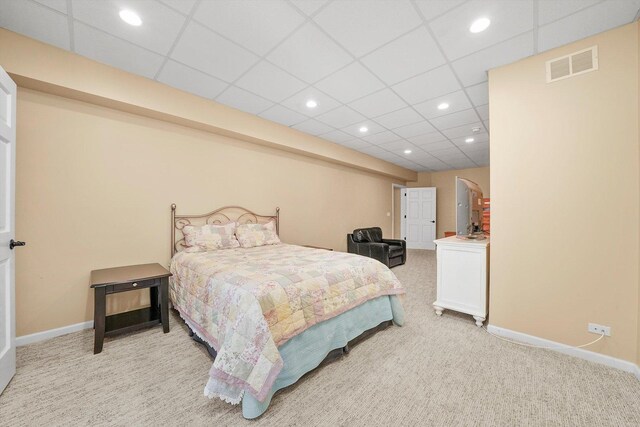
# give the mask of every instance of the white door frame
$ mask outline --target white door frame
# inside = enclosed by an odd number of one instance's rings
[[[15,373],[16,367],[15,324],[15,256],[9,245],[14,237],[15,227],[15,188],[16,104],[17,86],[0,66],[0,112],[0,175],[0,184],[5,188],[0,188],[0,215],[0,292],[2,296],[0,300],[2,317],[0,317],[0,393],[5,389]]]
[[[404,209],[402,204],[404,200],[403,201],[403,196],[402,189],[407,188],[406,185],[399,184],[393,183],[391,187],[391,216],[392,222],[391,226],[392,234],[392,238],[395,238],[396,233],[395,226],[396,221],[395,220],[396,215],[401,214],[401,239],[403,235],[403,209]],[[401,201],[401,213],[395,212],[395,189],[401,189],[401,195],[400,193]]]
[[[404,187],[401,191],[401,213],[400,211],[401,217],[401,234],[400,239],[407,241],[406,240],[406,211],[407,207],[406,204],[407,188],[409,187]]]

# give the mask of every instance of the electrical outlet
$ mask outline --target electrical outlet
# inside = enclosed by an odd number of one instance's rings
[[[604,333],[605,336],[611,336],[611,327],[607,326],[605,326],[593,323],[589,323],[588,326],[588,332],[596,334],[601,335]]]

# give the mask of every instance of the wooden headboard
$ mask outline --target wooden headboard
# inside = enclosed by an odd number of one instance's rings
[[[240,224],[253,223],[266,223],[270,221],[275,221],[276,227],[276,231],[279,235],[279,214],[280,208],[276,207],[275,215],[260,215],[240,206],[226,206],[204,214],[188,215],[180,215],[176,214],[176,204],[171,204],[171,257],[185,248],[185,243],[184,236],[182,232],[183,227],[187,225],[224,224],[234,221]]]

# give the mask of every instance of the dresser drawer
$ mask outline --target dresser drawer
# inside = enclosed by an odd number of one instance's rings
[[[132,282],[113,285],[113,292],[119,292],[147,288],[159,284],[160,279],[151,279],[149,280],[144,280]]]

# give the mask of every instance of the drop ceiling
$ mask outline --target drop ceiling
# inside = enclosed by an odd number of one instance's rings
[[[0,26],[110,65],[149,78],[416,171],[436,171],[489,165],[489,120],[487,70],[636,20],[640,0],[180,0],[0,0]],[[138,27],[128,25],[118,17],[121,9],[135,10],[144,23]],[[468,27],[478,17],[489,17],[492,25],[482,33],[472,34]],[[305,105],[310,98],[318,104],[313,110]],[[445,111],[437,108],[442,102],[450,105]]]

